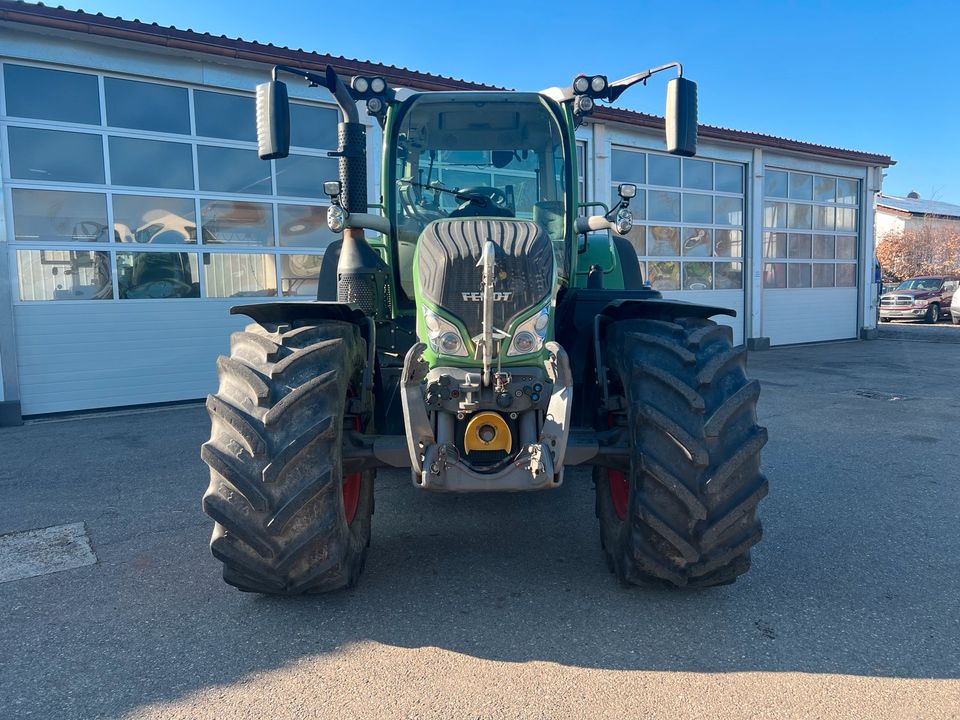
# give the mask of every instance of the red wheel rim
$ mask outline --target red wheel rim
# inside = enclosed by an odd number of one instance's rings
[[[627,514],[629,491],[629,485],[626,474],[622,471],[609,469],[607,472],[609,489],[614,511],[620,520],[624,520]]]
[[[342,485],[343,502],[346,519],[348,525],[352,523],[356,515],[359,501],[362,472],[344,474]],[[362,429],[361,422],[359,417],[355,416],[352,421],[353,429],[359,433]],[[354,395],[351,387],[348,391],[348,398]]]

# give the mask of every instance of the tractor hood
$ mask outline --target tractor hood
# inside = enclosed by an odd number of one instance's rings
[[[539,224],[525,220],[487,218],[439,220],[429,224],[421,234],[417,250],[417,270],[422,296],[431,303],[444,309],[462,321],[471,337],[482,333],[483,315],[482,271],[480,264],[486,242],[491,240],[496,248],[493,323],[496,328],[508,332],[511,320],[549,298],[553,288],[555,271],[553,244]]]

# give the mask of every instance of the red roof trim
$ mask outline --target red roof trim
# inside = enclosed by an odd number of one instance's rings
[[[375,74],[383,76],[390,83],[422,90],[503,90],[500,87],[360,60],[311,52],[221,36],[119,18],[24,2],[20,0],[0,0],[0,21],[26,24],[156,45],[164,47],[268,64],[294,64],[309,69],[322,69],[328,64],[344,74]],[[869,165],[888,166],[896,164],[889,156],[816,144],[752,132],[705,125],[699,125],[699,137],[814,155]],[[635,126],[663,130],[664,118],[643,113],[611,107],[598,107],[594,115],[598,119],[620,122]]]

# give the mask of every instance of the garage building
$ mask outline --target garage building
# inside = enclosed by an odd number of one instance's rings
[[[278,62],[319,70],[330,63],[342,74],[382,75],[395,87],[416,90],[495,89],[481,84],[370,63],[74,11],[0,0],[0,192],[0,423],[17,423],[24,416],[196,399],[215,389],[215,360],[244,320],[228,315],[230,305],[258,298],[304,299],[315,295],[318,263],[333,236],[326,228],[322,180],[335,178],[336,110],[325,91],[292,83],[294,148],[289,159],[264,163],[256,157],[252,90]],[[738,318],[728,318],[737,342],[756,347],[855,338],[874,328],[876,288],[873,284],[873,209],[890,157],[702,125],[697,158],[683,159],[663,153],[662,118],[604,107],[578,130],[581,198],[608,202],[621,181],[638,184],[631,236],[646,278],[667,296],[736,309]],[[368,132],[371,197],[379,197],[379,127],[371,120]]]

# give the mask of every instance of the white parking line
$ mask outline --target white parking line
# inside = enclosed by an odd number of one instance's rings
[[[84,522],[69,524],[0,535],[0,583],[48,574],[95,564],[98,560],[90,544]]]

